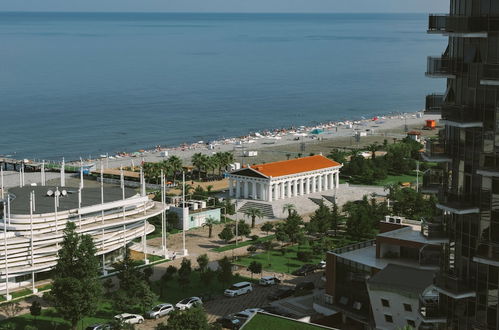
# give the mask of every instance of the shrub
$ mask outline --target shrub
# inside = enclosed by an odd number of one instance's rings
[[[312,257],[312,252],[308,251],[299,251],[298,253],[297,251],[297,256],[298,260],[305,262],[309,261]]]
[[[257,248],[256,246],[252,245],[248,247],[247,250],[247,251],[252,253],[256,252]]]
[[[253,235],[250,237],[252,241],[257,241],[259,237],[258,235]]]

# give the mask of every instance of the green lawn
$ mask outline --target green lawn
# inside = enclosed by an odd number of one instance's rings
[[[263,314],[258,313],[246,324],[242,328],[242,330],[259,330],[263,329],[282,330],[312,330],[323,329],[323,327],[316,325],[302,322],[285,318],[278,316],[274,316]]]
[[[411,183],[416,182],[416,175],[401,175],[399,176],[387,176],[387,178],[383,180],[378,181],[375,185],[381,186],[385,186],[393,184],[397,184],[406,182],[410,182]]]
[[[236,247],[236,244],[230,244],[212,249],[212,251],[217,252],[222,252],[245,246],[248,246],[253,244],[260,243],[267,241],[274,238],[276,236],[274,235],[268,235],[270,236],[262,237],[260,238],[255,241],[249,240],[243,242],[239,242]]]

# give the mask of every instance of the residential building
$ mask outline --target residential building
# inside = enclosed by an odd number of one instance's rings
[[[283,199],[336,189],[339,187],[339,172],[342,165],[321,155],[300,158],[258,165],[252,165],[232,172],[228,175],[229,183],[229,196],[239,199],[250,199],[271,202],[274,200]]]
[[[429,226],[444,234],[449,241],[443,245],[441,252],[442,257],[441,270],[435,281],[435,286],[439,293],[439,300],[434,312],[444,318],[445,322],[428,322],[423,329],[499,329],[499,207],[499,88],[499,2],[492,0],[450,0],[450,14],[442,15],[430,15],[428,33],[438,33],[448,37],[448,45],[441,56],[428,58],[427,77],[447,78],[445,94],[427,98],[427,104],[441,109],[443,127],[438,138],[427,143],[423,158],[439,163],[439,168],[429,175],[426,187],[438,194],[438,207],[442,214],[428,221]]]
[[[169,207],[169,211],[177,214],[179,218],[179,221],[176,228],[186,230],[203,226],[208,218],[211,218],[218,222],[221,221],[221,209],[216,207],[208,207],[206,201],[189,200],[185,202],[183,206],[181,202],[173,207],[173,205]]]

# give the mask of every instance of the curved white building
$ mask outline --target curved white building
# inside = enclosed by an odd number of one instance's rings
[[[132,189],[116,187],[86,188],[37,186],[31,187],[11,188],[4,196],[4,211],[0,226],[0,290],[4,291],[8,299],[8,289],[34,283],[37,278],[37,274],[51,270],[57,264],[57,253],[63,238],[63,231],[68,221],[74,222],[79,233],[91,235],[98,250],[97,255],[102,256],[103,268],[114,261],[113,251],[117,251],[136,238],[143,237],[155,230],[146,220],[151,217],[161,214],[164,210],[164,204],[152,201],[145,194],[145,190],[139,193]]]

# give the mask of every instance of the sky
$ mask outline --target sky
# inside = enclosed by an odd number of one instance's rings
[[[449,0],[0,0],[0,11],[58,11],[125,12],[253,12],[303,12],[360,12],[364,13],[377,12],[389,13],[394,12],[406,12],[433,13],[448,12]]]

